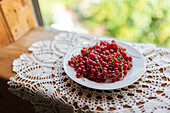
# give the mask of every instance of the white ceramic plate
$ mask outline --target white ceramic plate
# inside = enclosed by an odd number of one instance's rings
[[[96,42],[98,42],[101,40],[94,40],[96,41],[88,42],[84,42],[78,45],[66,53],[65,57],[64,58],[63,63],[65,71],[70,78],[76,82],[84,86],[95,89],[104,90],[110,90],[124,87],[129,85],[133,83],[138,80],[145,71],[146,64],[144,56],[137,50],[131,46],[122,42],[118,41],[115,42],[118,44],[118,45],[123,47],[126,48],[127,52],[132,55],[135,56],[139,57],[137,58],[133,57],[133,58],[132,62],[133,66],[127,74],[123,80],[112,83],[98,83],[94,81],[89,80],[86,78],[77,78],[76,75],[76,71],[72,67],[68,65],[68,61],[72,56],[72,54],[76,55],[80,54],[80,50],[84,47],[92,46],[96,44]],[[105,40],[109,42],[112,40]]]

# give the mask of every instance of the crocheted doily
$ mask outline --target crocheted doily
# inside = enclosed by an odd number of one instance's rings
[[[148,113],[152,112],[156,113],[161,112],[169,112],[170,108],[170,50],[163,48],[158,48],[151,44],[137,44],[126,42],[128,43],[140,51],[145,57],[147,62],[146,71],[138,81],[134,83],[129,86],[119,89],[113,90],[96,90],[84,87],[76,83],[68,77],[64,71],[62,61],[63,57],[67,51],[76,45],[82,42],[97,39],[111,39],[105,37],[92,35],[88,35],[72,33],[66,33],[64,32],[57,35],[53,41],[45,40],[47,41],[40,41],[33,44],[29,49],[32,53],[27,55],[25,54],[21,55],[19,59],[14,60],[13,65],[13,70],[18,74],[14,77],[11,77],[9,83],[9,89],[12,93],[17,95],[23,99],[30,101],[34,105],[36,112],[51,113],[92,112],[127,112],[138,112],[136,113],[144,112]]]

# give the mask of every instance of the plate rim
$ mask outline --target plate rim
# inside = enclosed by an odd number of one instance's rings
[[[137,49],[130,45],[121,41],[115,40],[115,42],[122,44],[134,49],[141,55],[143,60],[144,60],[144,66],[142,70],[140,71],[142,71],[138,76],[137,78],[136,76],[136,79],[132,81],[127,84],[120,86],[122,87],[107,88],[99,88],[101,89],[91,86],[93,87],[85,85],[76,80],[71,76],[67,73],[65,62],[65,61],[67,54],[69,54],[70,51],[75,49],[80,46],[86,43],[96,42],[103,41],[110,41],[115,39],[101,39],[99,40],[94,40],[82,42],[79,44],[68,50],[64,56],[63,60],[62,64],[63,62],[64,71],[66,72],[67,76],[69,76],[72,80],[81,85],[89,88],[100,90],[112,90],[125,87],[130,85],[137,81],[142,75],[146,70],[146,60],[142,53],[137,50]],[[102,84],[109,84],[107,83],[99,83]],[[85,79],[87,79],[86,77]],[[95,82],[94,80],[93,82]]]

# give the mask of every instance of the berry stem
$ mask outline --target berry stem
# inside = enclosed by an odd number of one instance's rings
[[[84,79],[82,80],[85,81],[83,74],[80,76]]]
[[[99,63],[99,58],[98,60],[96,53],[95,56],[97,60],[100,65],[100,67],[103,71],[103,69],[100,62]]]
[[[75,63],[79,64],[75,58],[73,57],[75,57],[72,53],[73,59],[77,62]]]
[[[107,64],[113,67],[115,66],[113,65],[112,65],[107,62],[106,61]]]

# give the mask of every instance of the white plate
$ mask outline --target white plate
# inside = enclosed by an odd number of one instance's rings
[[[98,83],[94,81],[89,80],[86,78],[77,78],[76,75],[76,71],[72,67],[68,65],[68,61],[72,56],[72,54],[76,55],[80,54],[80,50],[84,47],[92,46],[96,44],[96,42],[98,42],[101,40],[94,40],[96,41],[88,42],[84,42],[78,45],[66,53],[65,57],[64,58],[63,63],[65,71],[70,78],[76,82],[84,86],[95,89],[104,90],[110,90],[124,87],[129,85],[133,83],[138,80],[145,71],[146,64],[144,56],[137,50],[131,46],[122,42],[118,41],[115,42],[118,44],[118,45],[123,47],[126,48],[127,52],[132,55],[135,56],[139,57],[137,58],[133,57],[133,58],[132,62],[133,66],[127,74],[123,80],[112,83]],[[109,40],[105,40],[109,42],[111,41]]]

